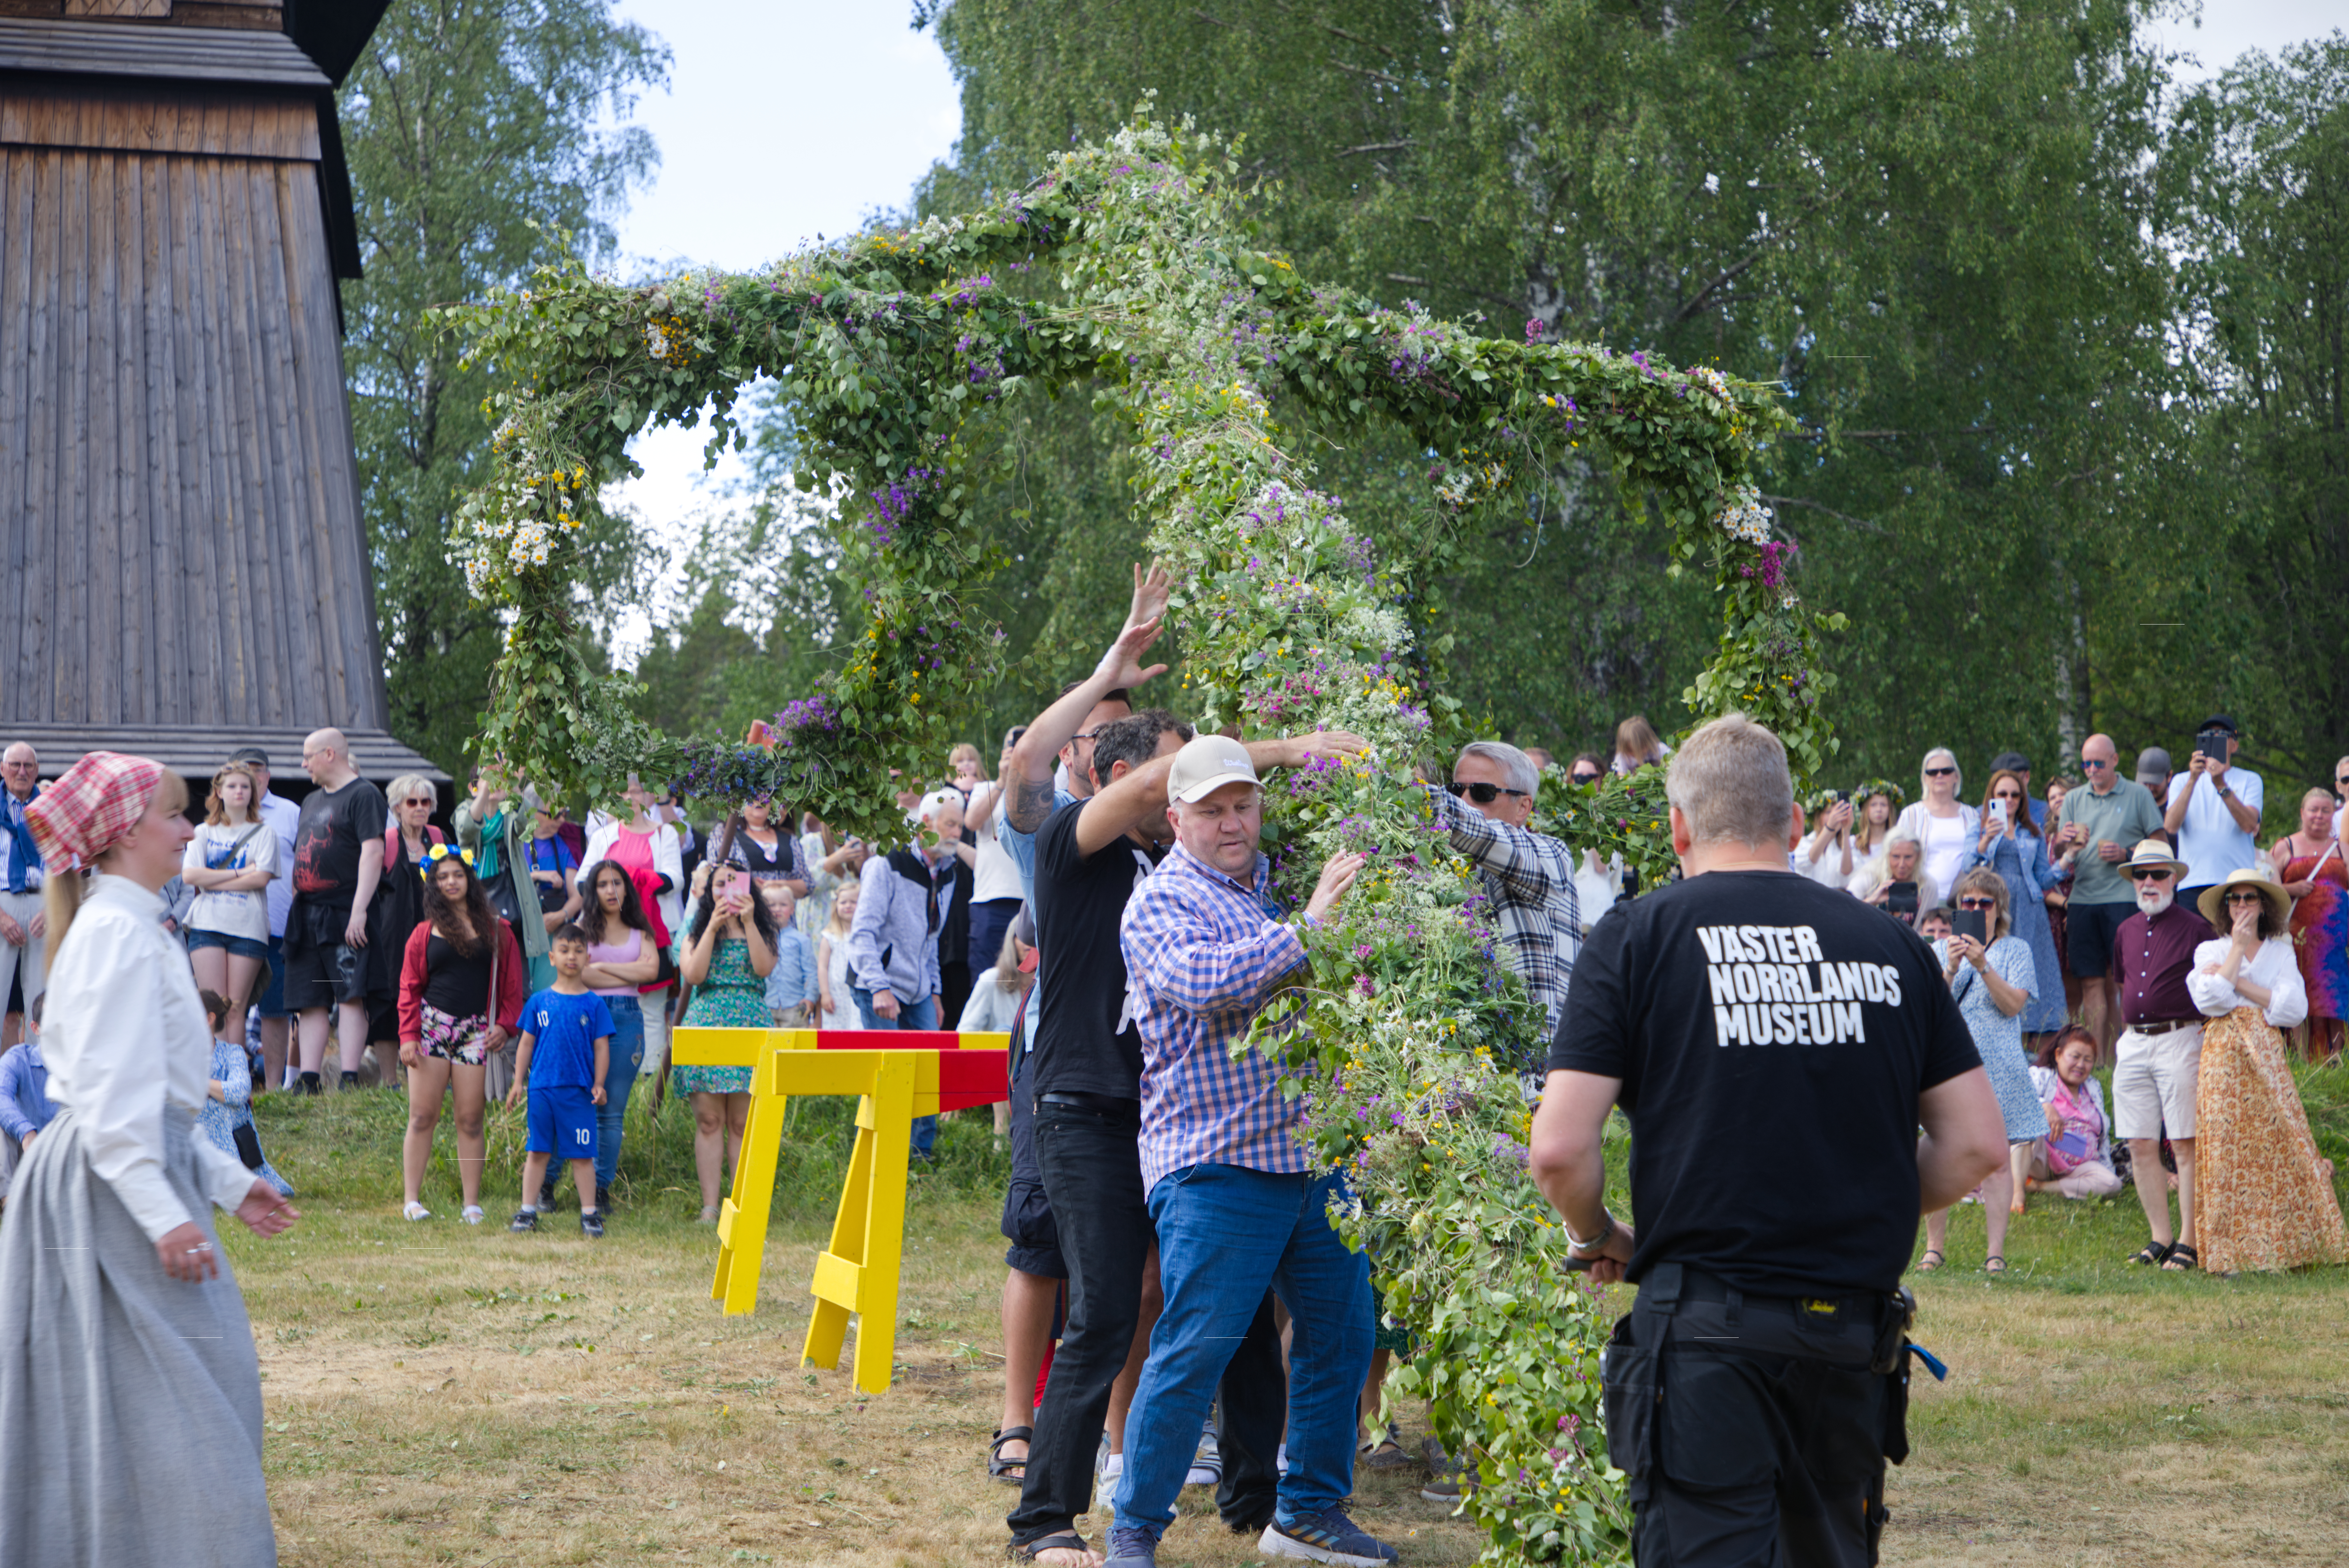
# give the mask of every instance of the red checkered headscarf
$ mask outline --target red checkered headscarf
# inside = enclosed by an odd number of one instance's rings
[[[160,765],[147,758],[97,750],[85,756],[24,809],[26,819],[50,873],[62,873],[88,866],[129,832],[144,814],[166,772]]]

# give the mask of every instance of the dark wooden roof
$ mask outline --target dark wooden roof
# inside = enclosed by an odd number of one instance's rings
[[[0,725],[0,747],[27,741],[39,754],[42,777],[56,778],[88,750],[109,750],[147,757],[189,777],[206,778],[236,749],[257,745],[267,753],[273,775],[297,786],[302,780],[300,759],[307,730],[148,726],[122,727],[19,724]],[[445,772],[383,731],[346,728],[353,764],[364,776],[379,784],[404,773],[416,772],[440,785],[451,781]]]
[[[323,65],[285,32],[0,16],[0,81],[70,80],[217,90],[249,99],[257,93],[294,97],[315,107],[320,148],[316,159],[329,257],[336,279],[357,279],[362,273],[349,178],[340,137],[335,93],[385,7],[376,0],[365,0],[348,9],[364,16],[367,26],[353,38],[351,25],[313,24],[328,56]]]

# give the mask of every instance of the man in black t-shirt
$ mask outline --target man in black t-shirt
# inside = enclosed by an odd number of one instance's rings
[[[301,803],[292,872],[293,898],[285,937],[285,1006],[297,1016],[302,1092],[318,1094],[331,1006],[340,1006],[336,1030],[341,1066],[340,1088],[355,1088],[357,1064],[368,1039],[365,954],[368,913],[383,868],[388,807],[382,793],[353,769],[343,733],[327,727],[306,738],[302,760],[317,789]]]
[[[2004,1125],[1970,1035],[1925,944],[1873,909],[1787,871],[1787,854],[1804,835],[1781,743],[1741,714],[1702,726],[1670,761],[1671,830],[1686,879],[1606,913],[1586,941],[1548,1060],[1549,1074],[1532,1134],[1532,1171],[1595,1279],[1640,1284],[1635,1308],[1618,1325],[1604,1362],[1609,1459],[1631,1477],[1634,1562],[1643,1568],[1781,1562],[1843,1567],[1874,1562],[1885,1459],[1907,1452],[1895,1401],[1905,1400],[1904,1312],[1898,1288],[1922,1212],[1955,1201],[2005,1158]],[[1640,1221],[1637,1235],[1606,1212],[1601,1133],[1609,1108],[1619,1104],[1633,1129],[1630,1175]]]

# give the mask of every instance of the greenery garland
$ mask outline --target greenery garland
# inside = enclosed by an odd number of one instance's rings
[[[1373,857],[1350,900],[1309,938],[1310,976],[1255,1038],[1284,1059],[1316,1154],[1348,1171],[1355,1200],[1338,1222],[1371,1255],[1388,1313],[1416,1337],[1402,1387],[1425,1394],[1444,1439],[1476,1467],[1463,1509],[1490,1532],[1493,1563],[1617,1561],[1627,1548],[1628,1512],[1599,1429],[1596,1353],[1604,1333],[1595,1297],[1560,1269],[1563,1236],[1523,1171],[1527,1118],[1515,1069],[1538,1058],[1544,1019],[1496,954],[1495,926],[1472,867],[1453,853],[1413,768],[1450,720],[1418,665],[1407,572],[1382,560],[1297,455],[1305,440],[1400,422],[1431,450],[1431,537],[1586,445],[1606,454],[1672,533],[1673,570],[1709,565],[1723,600],[1723,654],[1686,694],[1699,717],[1739,707],[1773,726],[1806,777],[1834,747],[1819,711],[1816,634],[1841,622],[1801,606],[1745,471],[1756,438],[1785,424],[1770,389],[1586,345],[1511,342],[1310,285],[1254,240],[1229,151],[1207,135],[1154,125],[1145,106],[1117,137],[1063,155],[1036,185],[980,213],[841,241],[758,274],[711,274],[632,289],[564,264],[449,319],[504,377],[489,407],[499,430],[497,478],[465,506],[454,548],[476,593],[514,612],[481,745],[533,775],[608,799],[629,769],[661,768],[684,792],[729,803],[773,792],[877,839],[903,830],[877,779],[935,764],[958,703],[995,676],[996,635],[960,609],[989,561],[962,507],[993,462],[985,412],[996,400],[1087,381],[1131,429],[1154,548],[1173,566],[1191,716],[1257,732],[1341,726],[1371,740],[1362,758],[1301,769],[1272,782],[1269,837],[1285,890],[1300,900],[1328,854],[1359,848]],[[628,715],[624,681],[595,677],[574,645],[564,564],[600,485],[632,469],[624,444],[642,426],[717,407],[716,450],[741,384],[761,375],[783,381],[812,459],[801,482],[843,494],[842,541],[873,578],[871,625],[834,682],[776,717],[772,748],[666,741]],[[1659,769],[1580,793],[1549,781],[1544,820],[1578,846],[1619,854],[1650,883],[1669,872]]]

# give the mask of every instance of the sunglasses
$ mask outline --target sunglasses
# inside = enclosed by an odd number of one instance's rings
[[[1959,901],[1958,907],[1962,910],[1974,911],[1995,909],[1996,900],[1982,896],[1981,898],[1963,898]]]
[[[1944,777],[1955,774],[1958,770],[1953,767],[1946,767],[1928,768],[1923,770],[1926,777]]]
[[[1503,795],[1525,798],[1527,792],[1481,782],[1475,783],[1454,782],[1446,786],[1448,792],[1456,798],[1464,797],[1478,804],[1489,804]]]
[[[2143,882],[2147,881],[2162,882],[2172,880],[2174,874],[2170,869],[2164,867],[2152,868],[2137,868],[2130,870],[2127,873],[2132,881]]]
[[[408,799],[400,803],[407,806],[421,806],[429,809],[437,806],[437,799],[430,797]]]
[[[2239,891],[2230,892],[2224,895],[2222,903],[2227,904],[2242,903],[2265,903],[2264,896],[2255,892]]]
[[[2085,769],[2106,769],[2115,766],[2114,762],[2107,760],[2083,758],[2081,764]]]

